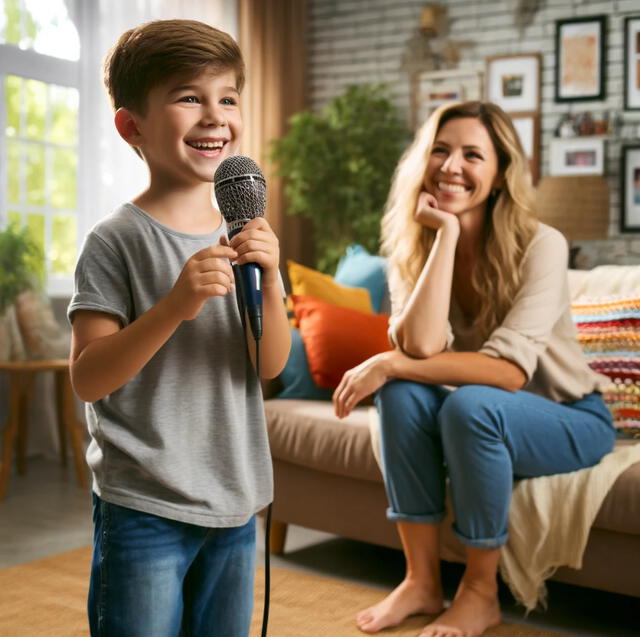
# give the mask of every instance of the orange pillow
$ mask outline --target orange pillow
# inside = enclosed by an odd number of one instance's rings
[[[337,387],[344,373],[375,354],[391,349],[387,335],[389,315],[383,314],[371,314],[352,309],[329,304],[307,295],[292,295],[294,310],[304,344],[311,374],[314,381],[318,386],[333,389]]]

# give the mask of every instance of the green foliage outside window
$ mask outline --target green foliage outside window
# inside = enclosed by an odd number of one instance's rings
[[[0,31],[0,40],[10,44],[21,45],[26,48],[32,44],[37,34],[37,26],[33,17],[29,11],[21,8],[20,0],[2,0],[0,3],[0,10],[3,5],[5,26],[3,31]]]
[[[277,166],[279,175],[285,178],[285,192],[288,198],[287,214],[303,216],[313,221],[317,268],[325,272],[332,272],[348,244],[359,243],[375,254],[379,248],[380,223],[394,170],[407,140],[407,132],[384,88],[378,85],[350,86],[345,93],[331,100],[320,113],[306,111],[295,114],[289,119],[289,131],[284,137],[273,142],[270,157]]]
[[[45,249],[49,270],[55,274],[67,275],[73,272],[76,256],[77,218],[73,213],[77,207],[78,90],[9,75],[5,81],[6,111],[7,202],[10,208],[9,219],[26,226],[32,238],[41,249]]]

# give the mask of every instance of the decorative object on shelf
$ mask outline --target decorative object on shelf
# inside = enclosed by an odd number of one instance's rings
[[[630,16],[625,19],[624,26],[624,109],[627,110],[640,110],[640,16]]]
[[[607,17],[603,15],[557,20],[556,27],[555,102],[562,102],[594,100],[605,100],[606,50],[606,33]]]
[[[459,69],[452,69],[416,74],[415,81],[411,96],[411,126],[414,131],[420,127],[437,107],[450,101],[461,101],[482,99],[482,71]]]
[[[604,174],[604,141],[603,137],[589,136],[588,137],[552,138],[550,146],[550,154],[549,175],[556,176],[599,175]]]
[[[538,214],[541,221],[561,231],[570,243],[570,268],[577,268],[581,259],[579,246],[571,246],[572,241],[606,239],[608,235],[609,221],[609,188],[607,179],[601,176],[546,176],[541,179],[536,189],[536,202]]]
[[[533,185],[537,184],[539,177],[539,167],[540,129],[540,118],[538,113],[510,113],[510,117],[522,144],[525,155],[529,161],[532,181]]]
[[[488,57],[486,61],[486,89],[485,94],[487,99],[497,104],[506,112],[516,112],[539,111],[540,105],[540,79],[541,57],[540,53],[526,53],[515,55],[504,55]]]
[[[16,360],[24,358],[24,349],[17,326],[17,319],[13,305],[17,297],[26,290],[37,289],[42,286],[44,269],[44,260],[40,246],[32,239],[27,227],[19,227],[13,223],[8,225],[4,230],[0,230],[0,360]]]
[[[640,232],[640,145],[629,145],[622,148],[621,173],[621,207],[620,232]]]
[[[563,114],[554,131],[555,136],[564,138],[571,137],[598,135],[596,136],[610,135],[615,132],[617,125],[617,117],[611,112],[605,111],[599,116],[593,114],[589,111],[582,113],[567,113]]]
[[[272,143],[269,159],[277,165],[278,175],[285,177],[285,192],[288,202],[286,213],[310,218],[314,224],[316,267],[325,273],[332,272],[347,246],[353,243],[360,243],[373,255],[379,250],[380,222],[394,170],[407,141],[407,132],[397,110],[383,86],[366,84],[350,87],[342,94],[335,97],[318,113],[308,110],[292,115],[287,134]]]

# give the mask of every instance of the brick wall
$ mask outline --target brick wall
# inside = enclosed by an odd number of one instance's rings
[[[473,42],[472,46],[463,48],[459,68],[484,70],[484,61],[487,56],[535,52],[542,53],[541,132],[541,176],[547,175],[549,141],[562,113],[591,111],[596,115],[608,110],[623,114],[623,124],[618,133],[607,140],[606,174],[609,181],[611,198],[609,240],[580,242],[587,267],[602,263],[640,263],[640,235],[620,234],[618,228],[620,212],[619,163],[622,140],[640,142],[640,111],[622,113],[623,95],[623,25],[625,16],[640,15],[640,0],[544,0],[530,25],[520,32],[515,25],[514,9],[520,2],[505,0],[439,0],[447,5],[450,27],[449,39]],[[310,9],[310,83],[312,108],[317,109],[351,83],[382,82],[388,85],[393,99],[408,122],[410,100],[408,75],[400,67],[407,40],[415,33],[426,0],[308,0]],[[554,104],[555,21],[560,18],[608,14],[606,89],[606,101]]]

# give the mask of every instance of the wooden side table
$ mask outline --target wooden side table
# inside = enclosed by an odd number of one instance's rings
[[[9,414],[2,435],[2,454],[0,462],[0,501],[5,497],[12,465],[14,446],[17,450],[17,469],[19,474],[26,473],[26,456],[28,429],[28,410],[32,398],[35,375],[40,372],[53,372],[55,376],[55,397],[61,460],[63,466],[67,465],[66,446],[66,433],[69,437],[79,486],[85,487],[88,485],[83,446],[84,426],[76,417],[74,398],[70,380],[69,361],[65,359],[36,361],[0,361],[0,372],[8,372],[10,381],[9,402]]]

